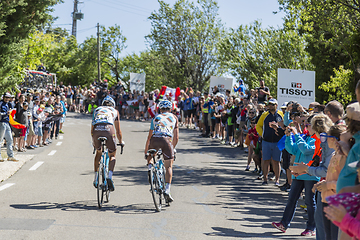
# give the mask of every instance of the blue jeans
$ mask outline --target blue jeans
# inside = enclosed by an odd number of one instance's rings
[[[322,203],[321,192],[318,192],[317,190],[316,195],[317,208],[315,212],[316,228],[316,238],[317,240],[321,240],[326,239],[325,233],[325,229],[323,219],[323,210]]]
[[[6,140],[7,152],[8,157],[12,157],[14,156],[13,149],[13,144],[12,131],[9,123],[7,122],[0,122],[0,141],[1,143],[4,137],[5,137]]]
[[[305,188],[305,203],[307,206],[308,220],[306,229],[314,231],[315,229],[315,216],[314,218],[316,206],[315,200],[315,196],[312,190],[313,185],[317,183],[317,181],[307,180],[301,180],[293,179],[287,203],[281,222],[285,228],[288,228],[294,216],[298,200],[303,189]]]

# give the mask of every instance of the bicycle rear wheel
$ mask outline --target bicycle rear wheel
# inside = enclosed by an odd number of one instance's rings
[[[97,194],[98,208],[101,209],[103,203],[104,191],[104,183],[105,181],[103,168],[100,166],[99,165],[98,174],[98,178]]]
[[[162,194],[160,189],[159,188],[158,180],[157,179],[156,174],[156,170],[153,168],[150,172],[150,180],[151,190],[152,196],[156,211],[159,212],[161,211],[161,194]]]

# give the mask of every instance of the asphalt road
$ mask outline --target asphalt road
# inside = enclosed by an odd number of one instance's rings
[[[261,186],[261,180],[256,180],[256,175],[250,172],[245,172],[246,154],[238,149],[222,145],[216,140],[200,138],[195,130],[180,129],[180,139],[177,149],[177,157],[174,168],[174,176],[171,191],[175,200],[170,207],[165,207],[161,213],[155,212],[147,178],[147,168],[142,155],[150,123],[121,120],[121,127],[126,145],[123,155],[118,154],[114,175],[115,190],[111,195],[110,202],[105,204],[101,210],[97,209],[96,190],[92,185],[93,177],[93,159],[90,132],[90,116],[71,113],[67,117],[62,138],[54,141],[50,146],[21,154],[35,156],[10,178],[0,183],[0,239],[156,239],[305,239],[300,234],[306,227],[303,210],[298,210],[291,226],[284,235],[271,226],[271,221],[280,221],[287,199],[287,193],[282,193],[271,183],[267,186]]]

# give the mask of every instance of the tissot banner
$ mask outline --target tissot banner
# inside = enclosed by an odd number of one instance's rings
[[[315,101],[315,72],[313,71],[298,70],[286,69],[278,69],[277,95],[277,99],[280,107],[284,102],[294,101],[298,101],[303,107],[308,107],[310,103]]]
[[[130,85],[130,89],[131,91],[135,90],[141,92],[141,91],[145,91],[145,74],[134,73],[130,73],[130,81],[129,79]]]

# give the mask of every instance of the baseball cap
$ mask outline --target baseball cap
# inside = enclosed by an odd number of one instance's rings
[[[278,105],[278,103],[276,99],[273,98],[269,100],[268,103],[271,104],[269,103],[274,104]]]
[[[13,97],[12,96],[10,93],[6,92],[4,95],[4,97],[9,98]]]
[[[282,104],[281,108],[287,108],[287,106],[288,102],[286,102]]]
[[[346,107],[346,115],[345,113],[344,118],[348,118],[356,121],[360,121],[360,104],[357,102],[350,104]]]
[[[34,96],[33,99],[35,101],[39,101],[39,97],[38,96]]]

